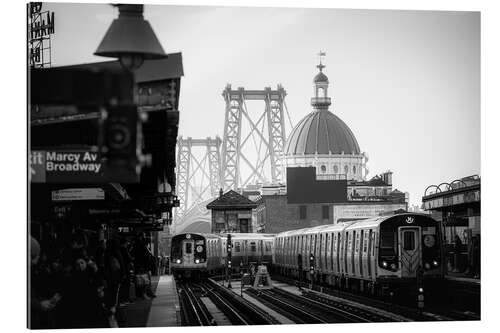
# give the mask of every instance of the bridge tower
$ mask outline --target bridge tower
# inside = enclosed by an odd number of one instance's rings
[[[215,138],[198,139],[194,139],[190,137],[186,138],[179,137],[177,143],[178,147],[177,158],[177,181],[176,179],[177,192],[180,202],[180,206],[176,209],[175,219],[176,223],[195,205],[210,198],[217,196],[221,185],[221,166],[220,153],[221,139],[217,135]]]
[[[251,183],[264,183],[269,182],[276,183],[283,182],[284,167],[283,162],[283,153],[286,140],[285,125],[285,111],[291,124],[285,102],[286,91],[280,84],[275,91],[268,87],[263,90],[245,90],[242,86],[235,90],[228,84],[222,94],[226,103],[225,114],[224,134],[222,144],[222,185],[225,190],[241,188]],[[264,101],[264,109],[255,115],[250,113],[247,107],[247,101]],[[247,175],[243,170],[248,170]]]

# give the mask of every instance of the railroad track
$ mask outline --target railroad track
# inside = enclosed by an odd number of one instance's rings
[[[318,299],[313,296],[302,296],[288,292],[279,288],[271,288],[273,289],[261,290],[250,289],[246,291],[255,297],[260,301],[277,312],[297,323],[311,324],[314,323],[345,323],[380,322],[396,321],[394,319],[353,306],[338,302],[329,302],[324,299]]]
[[[446,310],[433,307],[429,307],[426,311],[420,311],[416,308],[392,302],[388,302],[380,299],[332,288],[315,286],[314,290],[321,293],[361,304],[385,311],[416,321],[442,321],[465,320],[480,320],[480,315],[472,312],[462,311],[451,309]],[[298,281],[288,278],[280,276],[273,276],[273,280],[283,282],[292,285],[296,285]],[[307,289],[307,285],[303,283],[306,294],[309,289]]]
[[[178,288],[178,292],[181,308],[181,321],[183,326],[213,326],[217,324],[214,319],[202,301],[199,295],[200,291],[199,289],[190,284],[185,283],[177,284]]]
[[[221,286],[211,279],[204,281],[185,283],[178,283],[178,291],[181,308],[181,318],[183,326],[213,326],[218,324],[201,299],[203,297],[208,297],[212,303],[216,306],[233,325],[261,325],[280,324],[277,320],[253,304]]]

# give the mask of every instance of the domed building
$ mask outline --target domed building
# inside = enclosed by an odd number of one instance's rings
[[[355,136],[347,124],[329,110],[331,99],[328,95],[329,79],[323,72],[324,65],[320,61],[319,72],[313,79],[314,95],[311,99],[313,110],[300,121],[291,133],[285,146],[285,166],[290,167],[307,167],[314,166],[319,179],[343,179],[359,181],[365,180],[366,172],[366,156],[361,151]]]

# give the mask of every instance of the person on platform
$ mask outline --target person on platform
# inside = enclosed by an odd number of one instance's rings
[[[61,299],[61,296],[58,292],[48,296],[48,292],[46,283],[48,279],[47,278],[46,272],[39,264],[41,249],[37,240],[30,235],[30,309],[29,307],[30,316],[29,325],[31,329],[45,329],[54,328],[53,315],[53,311]]]
[[[122,254],[120,242],[116,238],[108,240],[104,254],[104,274],[107,284],[106,303],[109,308],[113,308],[117,306],[119,301],[119,296],[121,284],[123,283],[127,275],[127,270]]]
[[[136,275],[141,282],[141,283],[137,285],[137,294],[141,297],[145,299],[150,299],[148,298],[157,296],[152,292],[151,283],[151,279],[152,263],[154,262],[152,259],[153,256],[150,252],[147,246],[147,241],[143,233],[140,233],[135,240],[132,254],[134,258],[134,266],[136,271]]]

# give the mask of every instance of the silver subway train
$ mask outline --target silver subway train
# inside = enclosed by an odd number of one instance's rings
[[[214,275],[222,272],[227,264],[227,234],[221,234],[219,235],[211,234],[184,233],[172,236],[171,249],[171,268],[174,275],[179,276],[193,276]],[[237,272],[242,268],[248,268],[249,266],[262,263],[267,264],[272,264],[274,245],[274,235],[265,234],[235,233],[231,235],[231,264],[233,272]]]
[[[276,235],[273,266],[281,274],[345,288],[378,293],[381,288],[392,287],[396,285],[415,284],[416,279],[442,279],[444,272],[441,237],[438,222],[424,214],[399,214],[349,222],[284,232]]]

